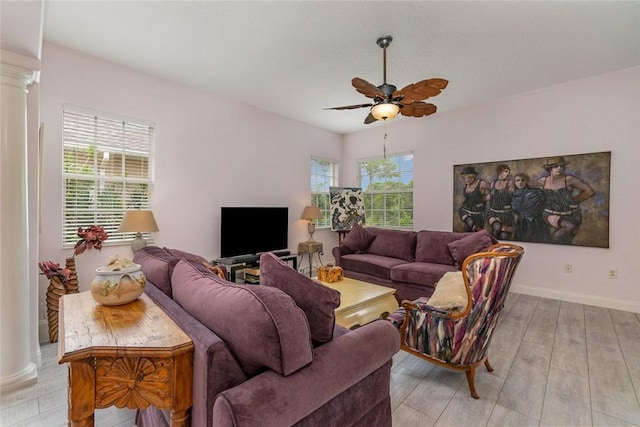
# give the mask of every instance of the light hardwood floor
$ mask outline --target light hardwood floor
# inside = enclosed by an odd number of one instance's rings
[[[469,426],[640,426],[640,315],[632,313],[511,293],[504,308],[488,354],[495,372],[489,373],[482,367],[476,372],[476,389],[481,397],[478,401],[470,397],[464,373],[447,370],[402,352],[395,356],[392,370],[391,389],[394,427]],[[0,396],[0,426],[36,426],[57,427],[66,425],[66,396],[67,366],[57,364],[57,344],[43,344],[38,384]],[[96,411],[96,427],[134,426],[134,410],[109,408]]]

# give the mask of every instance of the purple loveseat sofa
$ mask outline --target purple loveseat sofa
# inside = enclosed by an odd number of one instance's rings
[[[331,250],[336,264],[342,268],[346,277],[395,288],[395,296],[399,303],[405,300],[415,300],[421,297],[429,297],[433,293],[436,283],[446,272],[459,270],[465,258],[470,254],[484,250],[498,241],[485,231],[472,232],[466,233],[422,230],[414,231],[387,229],[371,227],[365,228],[356,224],[339,245]]]
[[[189,257],[188,253],[155,247],[147,247],[135,253],[134,262],[139,263],[147,277],[145,292],[192,338],[194,345],[193,374],[193,406],[191,412],[192,427],[243,426],[391,426],[390,373],[393,355],[400,349],[398,332],[389,322],[377,321],[352,331],[335,325],[335,317],[329,324],[326,317],[320,327],[325,329],[324,343],[317,343],[318,317],[305,314],[309,304],[304,309],[295,304],[294,298],[276,287],[264,285],[237,285],[223,280]],[[169,412],[150,407],[137,412],[136,421],[137,426],[153,427],[168,426]],[[288,279],[292,286],[299,278],[310,281],[273,256],[269,269],[281,271],[271,275],[272,283]],[[339,294],[329,294],[321,298],[329,307],[339,303]],[[327,325],[331,333],[326,337]]]

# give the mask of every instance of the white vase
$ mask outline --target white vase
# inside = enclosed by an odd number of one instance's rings
[[[108,267],[101,267],[96,270],[96,275],[92,281],[91,286],[91,291],[92,295],[97,302],[104,305],[117,305],[126,304],[135,300],[142,294],[146,282],[146,278],[139,264],[135,264],[119,270],[113,271]]]

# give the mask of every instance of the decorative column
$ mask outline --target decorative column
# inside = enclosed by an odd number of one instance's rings
[[[0,276],[0,390],[5,391],[33,383],[37,380],[37,367],[30,359],[30,298],[29,261],[29,248],[27,176],[27,88],[33,81],[34,71],[5,62],[6,57],[17,58],[4,50],[0,67]]]

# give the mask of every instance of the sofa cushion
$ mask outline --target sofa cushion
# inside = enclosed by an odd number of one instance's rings
[[[415,261],[416,239],[416,232],[412,231],[376,228],[371,227],[367,230],[376,236],[367,250],[367,253],[372,254],[402,259],[411,262]]]
[[[180,258],[178,261],[182,260],[188,263],[194,267],[194,268],[203,273],[207,276],[214,277],[221,280],[224,284],[232,284],[226,280],[224,276],[222,276],[215,271],[209,268],[204,264],[199,261],[195,260],[185,259]],[[175,264],[170,267],[170,271],[173,277],[173,271],[175,268]],[[172,287],[173,289],[173,282]]]
[[[297,306],[303,310],[308,320],[312,339],[315,345],[323,344],[332,340],[335,323],[335,310],[340,304],[340,293],[294,270],[287,264],[271,253],[267,253],[260,256],[260,285],[276,287],[292,297]]]
[[[473,232],[461,239],[453,241],[447,245],[449,251],[456,264],[457,267],[460,267],[465,259],[471,254],[484,251],[490,246],[498,241],[490,235],[486,230],[479,230],[481,231]]]
[[[156,246],[147,246],[135,252],[133,262],[142,265],[142,271],[150,282],[154,284],[168,296],[172,298],[171,279],[171,273],[173,268],[179,259],[163,249]]]
[[[471,234],[463,232],[449,232],[439,231],[421,230],[417,232],[417,241],[415,255],[415,260],[420,262],[455,265],[455,261],[452,256],[447,246],[449,243]]]
[[[468,299],[461,270],[455,272],[448,272],[439,280],[433,293],[427,303],[428,305],[445,310],[463,310],[467,307]]]
[[[182,259],[191,260],[197,260],[204,259],[204,258],[198,255],[188,252],[182,250],[163,247],[163,251],[164,250],[174,256]]]
[[[223,265],[213,265],[203,257],[195,254],[177,249],[173,249],[165,247],[163,249],[178,258],[197,262],[218,276],[223,279],[228,279],[227,268]]]
[[[240,365],[247,375],[252,376],[267,368],[286,376],[309,364],[312,360],[313,351],[308,323],[303,311],[294,302],[292,298],[278,289],[272,287],[232,284],[212,275],[206,274],[187,261],[179,260],[174,269],[172,279],[174,299],[194,317],[221,337],[237,358]]]
[[[391,269],[396,266],[407,263],[407,261],[401,259],[384,256],[368,254],[350,254],[348,255],[344,255],[341,259],[341,265],[344,270],[366,274],[386,279],[391,279]]]
[[[352,228],[343,240],[342,240],[341,244],[348,248],[351,252],[356,253],[363,252],[367,250],[375,238],[376,236],[369,232],[369,231],[358,224],[354,224]]]
[[[399,282],[410,283],[427,286],[434,286],[439,279],[445,274],[449,272],[456,271],[456,267],[452,265],[432,263],[414,262],[412,263],[406,263],[393,267],[390,272],[390,278],[394,281]],[[426,291],[423,295],[424,296],[428,295]]]

